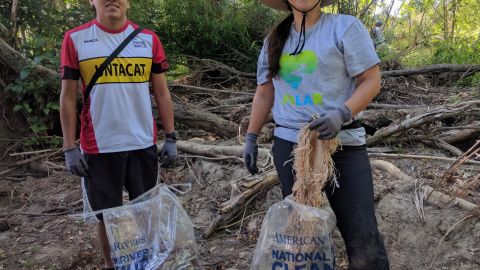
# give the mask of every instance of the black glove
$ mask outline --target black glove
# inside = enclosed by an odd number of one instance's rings
[[[244,148],[243,156],[245,165],[248,171],[253,175],[257,173],[258,171],[257,165],[256,165],[258,153],[257,139],[257,135],[253,133],[248,133],[246,136],[246,140]]]
[[[82,154],[78,148],[76,147],[70,149],[64,150],[67,171],[71,174],[83,177],[87,177],[89,169],[87,164]]]
[[[309,125],[309,129],[312,130],[316,129],[319,133],[318,139],[330,139],[335,138],[341,129],[343,123],[347,122],[352,118],[352,114],[349,108],[345,105],[331,110],[326,111],[324,114],[320,115],[320,118],[315,120]]]
[[[176,140],[175,140],[167,138],[166,139],[163,146],[161,151],[158,157],[162,167],[164,168],[169,167],[174,163],[177,157],[177,149]]]

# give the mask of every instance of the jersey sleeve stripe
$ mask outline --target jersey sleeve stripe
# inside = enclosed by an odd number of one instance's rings
[[[61,75],[62,81],[63,79],[70,80],[79,80],[80,78],[80,71],[79,69],[75,69],[65,66],[61,69]]]

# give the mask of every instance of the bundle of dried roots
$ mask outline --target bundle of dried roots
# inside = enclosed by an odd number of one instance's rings
[[[294,151],[294,162],[293,167],[296,173],[296,180],[293,187],[293,199],[299,203],[315,207],[321,207],[327,202],[327,198],[322,191],[330,179],[333,179],[334,165],[331,155],[335,152],[339,144],[339,139],[321,140],[318,139],[318,131],[309,129],[307,124],[300,132],[300,137],[299,142]]]

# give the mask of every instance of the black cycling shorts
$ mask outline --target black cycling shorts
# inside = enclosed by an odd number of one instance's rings
[[[123,201],[122,196],[124,187],[128,192],[130,200],[134,199],[154,187],[157,183],[158,171],[157,147],[154,145],[148,148],[137,150],[111,153],[91,154],[85,154],[85,159],[89,168],[89,177],[84,178],[85,187],[88,198],[93,211],[101,210],[114,207],[121,206]],[[101,219],[101,215],[97,216]]]

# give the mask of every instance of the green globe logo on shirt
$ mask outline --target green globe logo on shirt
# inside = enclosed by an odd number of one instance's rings
[[[297,55],[282,54],[280,61],[280,68],[279,73],[280,77],[290,85],[295,91],[299,87],[303,77],[308,74],[313,74],[316,69],[318,64],[318,60],[316,54],[310,50],[306,50]]]

